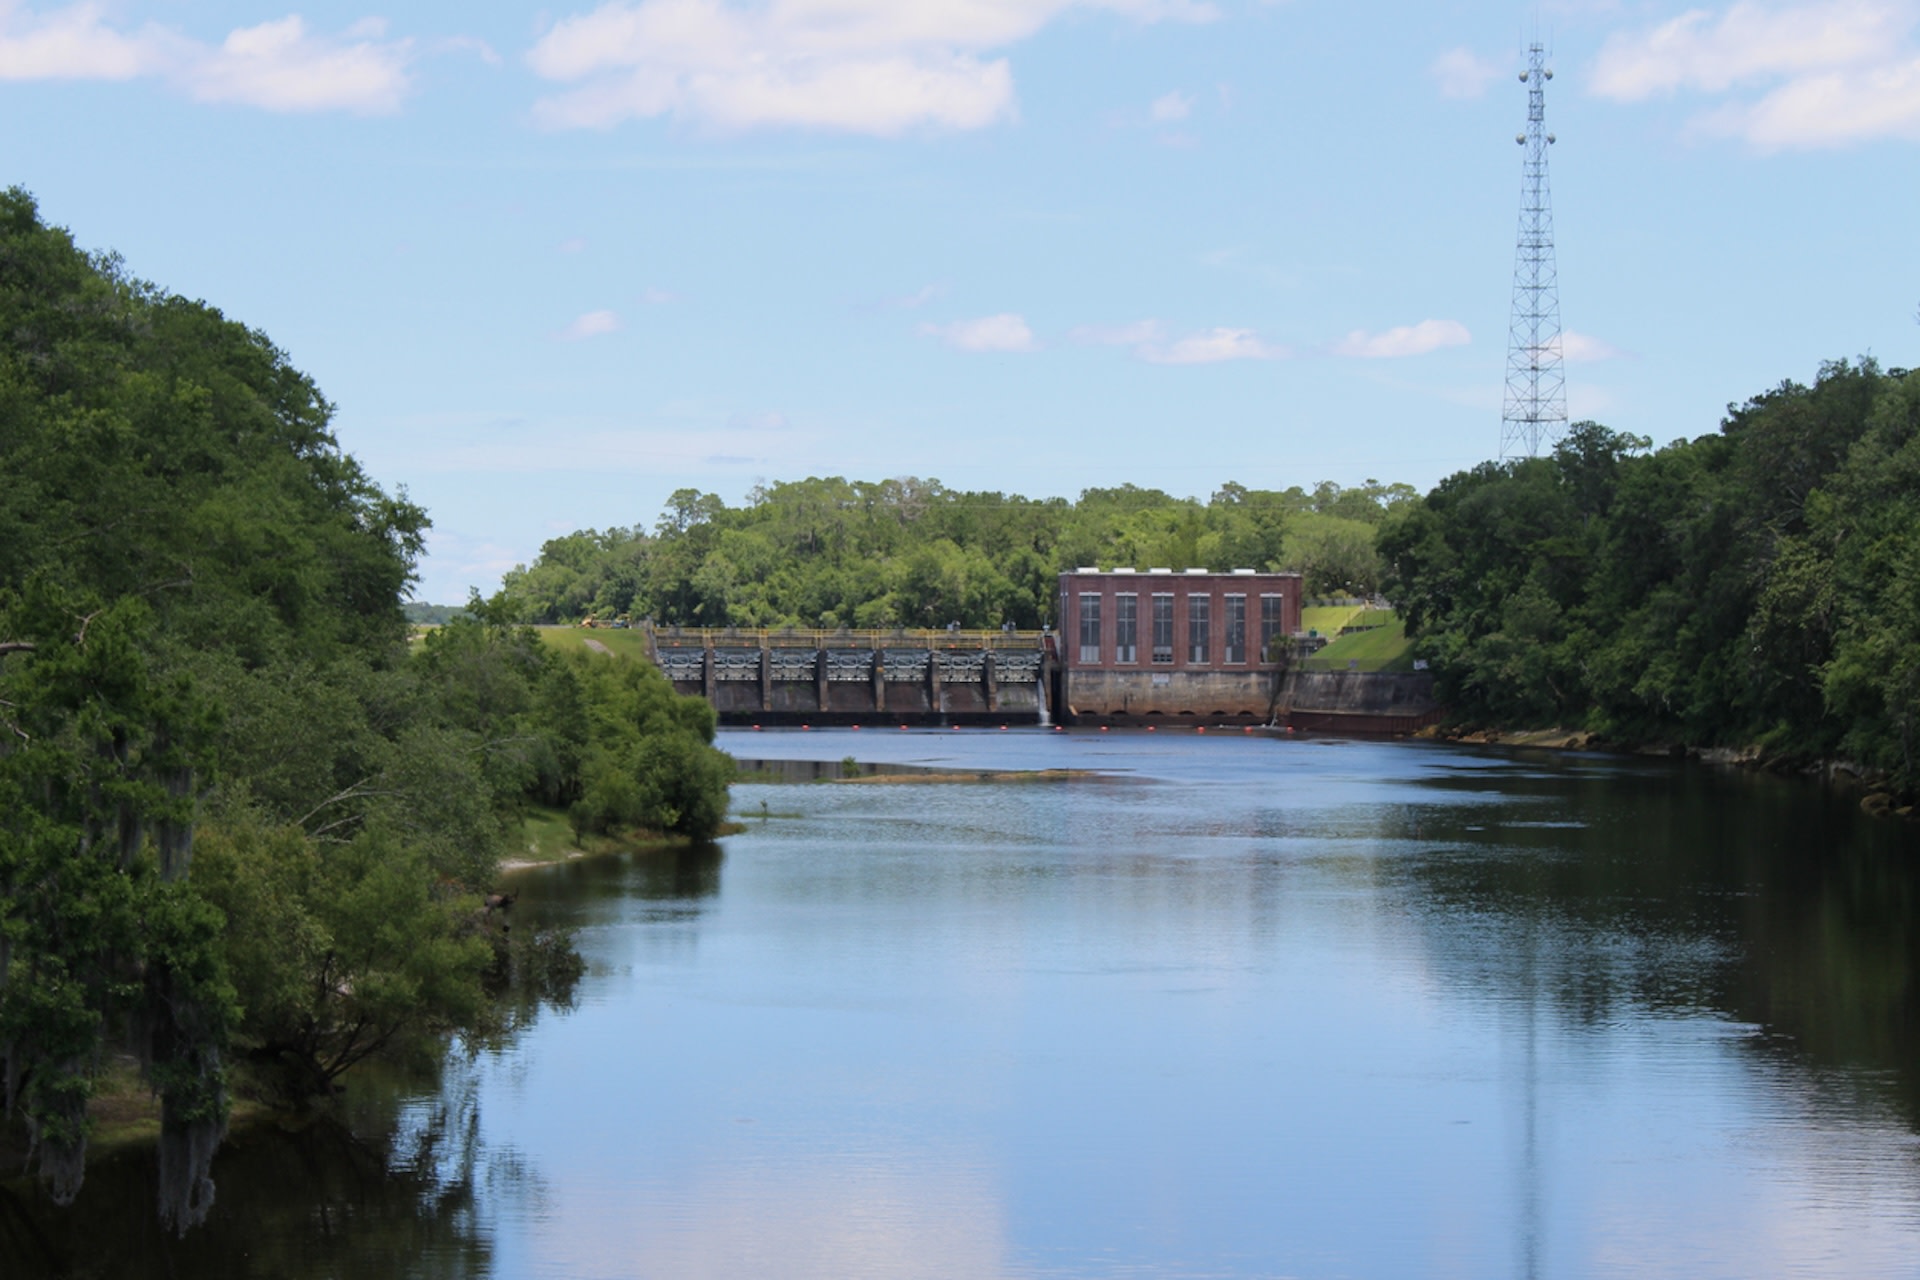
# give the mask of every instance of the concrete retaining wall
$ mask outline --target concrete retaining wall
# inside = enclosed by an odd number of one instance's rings
[[[1289,672],[1282,681],[1276,719],[1297,730],[1368,733],[1406,733],[1436,722],[1442,714],[1433,696],[1433,680],[1430,673],[1297,672]]]
[[[1070,714],[1079,719],[1168,717],[1253,719],[1264,724],[1274,708],[1276,677],[1272,671],[1123,671],[1078,669],[1067,672],[1066,704]]]

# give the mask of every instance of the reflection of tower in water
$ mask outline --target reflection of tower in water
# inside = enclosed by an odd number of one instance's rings
[[[1529,1280],[1537,1280],[1541,1273],[1542,1197],[1542,1173],[1539,1155],[1539,1070],[1538,1021],[1541,1001],[1539,956],[1540,926],[1536,916],[1530,909],[1525,920],[1521,962],[1522,1014],[1524,1018],[1522,1126],[1521,1145],[1518,1161],[1517,1225],[1519,1233],[1519,1274]]]

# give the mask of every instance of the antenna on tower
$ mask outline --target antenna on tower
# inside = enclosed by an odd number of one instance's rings
[[[1528,128],[1514,139],[1525,149],[1522,195],[1516,252],[1500,458],[1537,457],[1544,441],[1550,445],[1564,430],[1567,420],[1563,354],[1547,156],[1556,137],[1544,130],[1544,87],[1553,74],[1545,65],[1545,48],[1537,40],[1529,46],[1528,68],[1518,78],[1529,87]]]

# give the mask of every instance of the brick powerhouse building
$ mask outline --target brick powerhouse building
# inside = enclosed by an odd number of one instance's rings
[[[1238,570],[1227,573],[1080,569],[1059,576],[1060,656],[1067,714],[1081,718],[1128,719],[1163,716],[1228,717],[1265,721],[1272,713],[1281,664],[1275,660],[1288,638],[1301,630],[1301,575]]]

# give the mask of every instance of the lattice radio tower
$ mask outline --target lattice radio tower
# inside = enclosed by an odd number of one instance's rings
[[[1529,47],[1529,66],[1518,78],[1529,87],[1528,129],[1515,139],[1525,150],[1522,197],[1517,240],[1500,457],[1505,458],[1538,456],[1543,442],[1550,446],[1567,424],[1564,361],[1548,169],[1548,150],[1556,138],[1544,128],[1544,85],[1554,74],[1544,66],[1545,50],[1537,41]]]

